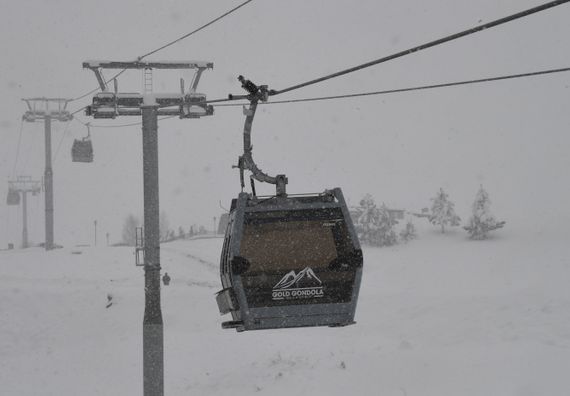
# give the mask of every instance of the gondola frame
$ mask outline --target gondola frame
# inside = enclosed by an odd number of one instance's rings
[[[273,197],[275,204],[273,210],[301,211],[315,209],[340,208],[352,247],[356,255],[356,260],[354,264],[354,279],[350,299],[346,302],[303,304],[296,304],[276,306],[254,307],[249,304],[241,274],[235,259],[239,254],[244,233],[246,212],[265,211],[270,211],[266,205],[253,206],[247,205],[256,199],[246,193],[240,193],[237,199],[233,201],[223,246],[220,267],[223,288],[216,297],[221,314],[231,313],[232,321],[222,323],[222,328],[234,328],[239,332],[247,330],[270,329],[315,326],[344,326],[353,324],[362,275],[362,250],[341,190],[336,188],[312,198],[313,202],[309,199],[298,199],[287,197]]]
[[[71,152],[72,154],[72,161],[75,162],[89,163],[93,162],[93,149],[92,142],[89,138],[85,138],[80,140],[78,139],[74,139]]]
[[[7,195],[7,199],[6,201],[7,205],[12,206],[16,206],[20,204],[20,194],[17,190],[10,188]]]

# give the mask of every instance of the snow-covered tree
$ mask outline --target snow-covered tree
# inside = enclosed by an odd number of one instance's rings
[[[497,221],[490,211],[490,201],[488,193],[480,185],[480,188],[476,195],[475,200],[472,206],[472,215],[468,223],[469,224],[463,228],[469,233],[470,238],[475,239],[485,239],[489,231],[504,227],[505,221]]]
[[[408,220],[405,227],[400,233],[400,238],[405,242],[407,242],[417,237],[416,229],[414,225],[411,220]]]
[[[125,219],[123,224],[122,233],[122,239],[124,243],[130,246],[134,246],[136,241],[136,228],[142,226],[140,221],[134,214],[129,214]]]
[[[441,226],[441,232],[445,233],[445,226],[459,226],[461,220],[454,210],[454,203],[448,200],[448,196],[441,187],[440,190],[432,200],[431,212],[429,220],[432,224]]]
[[[388,246],[397,243],[397,237],[393,227],[397,223],[390,215],[389,211],[385,205],[377,207],[371,195],[367,194],[360,202],[360,206],[357,210],[357,217],[355,225],[360,241],[363,243],[375,246]]]

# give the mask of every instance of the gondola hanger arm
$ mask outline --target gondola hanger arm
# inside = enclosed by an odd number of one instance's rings
[[[259,101],[266,102],[270,93],[266,85],[262,85],[258,86],[249,80],[240,75],[237,79],[242,83],[242,87],[248,92],[248,95],[229,95],[230,100],[246,99],[250,102],[249,107],[243,106],[243,112],[246,117],[244,125],[243,139],[244,153],[239,158],[237,167],[240,169],[240,175],[242,190],[244,186],[243,174],[244,170],[248,170],[252,173],[251,178],[258,181],[276,185],[276,196],[286,196],[286,185],[288,182],[286,175],[282,174],[271,176],[261,170],[254,161],[252,153],[253,147],[251,143],[251,134],[253,122]]]
[[[82,140],[90,140],[91,136],[90,122],[88,122],[84,125],[87,127],[87,136]]]

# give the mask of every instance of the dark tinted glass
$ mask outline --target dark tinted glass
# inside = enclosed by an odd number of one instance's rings
[[[243,238],[241,242],[240,255],[248,261],[249,265],[242,275],[243,284],[249,305],[253,307],[346,302],[350,300],[354,278],[354,267],[347,270],[337,270],[353,250],[341,211],[337,208],[327,209],[246,213]]]
[[[314,269],[325,268],[337,257],[337,250],[333,230],[335,222],[324,220],[277,220],[272,222],[254,222],[246,225],[241,245],[240,255],[248,260],[250,264],[248,271],[254,272],[263,271],[272,271],[289,268],[293,269],[309,267]]]

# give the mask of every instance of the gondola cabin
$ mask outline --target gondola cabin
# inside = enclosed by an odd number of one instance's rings
[[[218,308],[222,314],[230,313],[233,319],[222,324],[222,328],[234,328],[238,331],[313,326],[343,326],[353,324],[362,273],[363,255],[341,189],[337,188],[318,195],[258,197],[242,192],[232,203],[220,262],[221,278],[223,289],[217,295]]]
[[[93,148],[92,143],[90,138],[84,138],[80,140],[75,138],[72,147],[72,162],[81,162],[88,163],[93,162]]]

